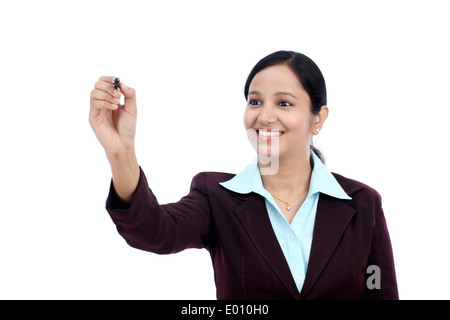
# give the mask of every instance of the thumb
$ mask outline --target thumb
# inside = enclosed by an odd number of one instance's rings
[[[124,96],[124,107],[125,111],[129,112],[135,115],[137,114],[136,95],[136,91],[132,88],[131,87],[127,87],[124,83],[121,83],[120,88],[121,91]]]

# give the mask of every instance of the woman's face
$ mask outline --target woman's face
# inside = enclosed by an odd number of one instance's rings
[[[264,155],[271,157],[278,156],[280,160],[294,156],[309,155],[311,134],[315,133],[314,118],[310,109],[310,99],[294,72],[285,64],[266,67],[256,74],[250,84],[247,105],[244,117],[244,122],[247,134],[253,146],[257,151],[259,156]]]

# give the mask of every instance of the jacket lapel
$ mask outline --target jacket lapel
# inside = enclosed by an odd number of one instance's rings
[[[325,266],[332,255],[338,243],[356,211],[350,206],[349,201],[337,199],[320,193],[316,216],[312,243],[305,281],[301,293],[302,298],[306,297],[320,275]]]
[[[277,239],[270,222],[265,204],[263,198],[259,195],[253,192],[245,196],[245,201],[233,211],[239,220],[250,240],[266,262],[292,296],[297,299],[301,299],[300,295],[293,279],[288,265]]]

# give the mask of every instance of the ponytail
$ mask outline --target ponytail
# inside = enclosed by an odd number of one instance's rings
[[[320,159],[323,164],[325,164],[325,158],[322,152],[318,149],[312,145],[309,147],[311,148],[311,152],[314,152],[319,159]],[[312,156],[311,154],[310,160],[312,167],[313,165]]]

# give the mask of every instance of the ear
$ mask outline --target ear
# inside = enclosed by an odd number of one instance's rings
[[[323,126],[324,123],[328,116],[329,109],[328,108],[326,105],[323,105],[319,113],[314,115],[314,121],[312,130],[312,134],[316,135],[319,134],[320,131]]]

